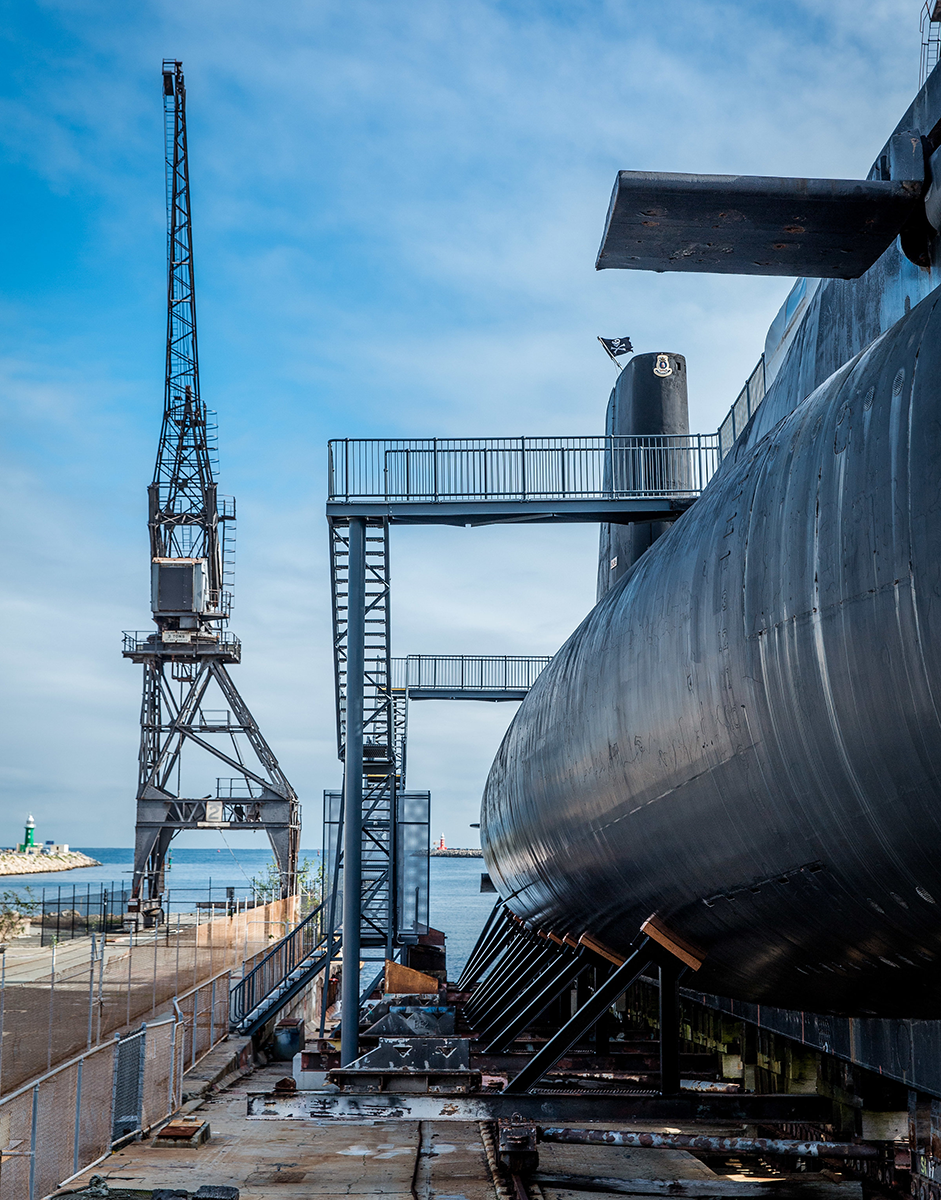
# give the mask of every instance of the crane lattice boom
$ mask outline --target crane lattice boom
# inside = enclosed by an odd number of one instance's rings
[[[295,891],[301,814],[296,795],[229,674],[228,667],[241,661],[240,643],[224,629],[230,610],[234,500],[219,501],[210,415],[200,396],[186,121],[186,89],[180,61],[163,60],[168,226],[167,340],[164,409],[154,477],[148,489],[153,619],[158,632],[125,634],[124,655],[144,667],[132,907],[151,925],[161,918],[167,850],[180,829],[244,829],[268,832],[286,895]],[[229,773],[215,781],[215,796],[205,794],[207,756]],[[201,758],[199,782],[188,782],[192,757]]]

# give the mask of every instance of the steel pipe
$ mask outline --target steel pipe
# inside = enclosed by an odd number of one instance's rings
[[[575,1129],[560,1127],[537,1127],[537,1139],[542,1142],[569,1144],[590,1144],[659,1149],[690,1150],[721,1154],[748,1155],[786,1155],[800,1157],[854,1159],[872,1159],[882,1157],[881,1148],[870,1144],[836,1143],[813,1141],[795,1141],[783,1139],[710,1137],[698,1135],[666,1134],[623,1130]]]
[[[359,1011],[359,987],[361,942],[363,755],[363,710],[364,706],[366,523],[365,518],[351,518],[349,524],[348,612],[347,617],[347,696],[344,771],[344,823],[341,1019],[341,1065],[346,1066],[358,1057]]]

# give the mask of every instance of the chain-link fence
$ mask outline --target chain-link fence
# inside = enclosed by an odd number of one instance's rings
[[[37,889],[27,884],[17,884],[8,890],[11,895],[17,895],[22,905],[22,913],[29,921],[31,933],[45,946],[95,934],[99,936],[127,932],[129,921],[134,920],[135,927],[144,928],[144,920],[137,921],[129,911],[131,899],[131,884],[124,882],[90,885],[71,884],[47,886]],[[214,886],[210,878],[206,887],[167,889],[163,894],[157,924],[173,926],[179,918],[186,924],[192,923],[195,914],[200,913],[204,920],[220,914],[240,913],[267,904],[267,896],[254,885]],[[155,922],[148,920],[147,927]]]
[[[181,1103],[184,1072],[227,1035],[226,1009],[231,976],[227,970],[177,999],[174,1014],[94,1047],[0,1099],[0,1200],[39,1200],[106,1155],[117,1141],[146,1131],[174,1112]]]
[[[32,958],[14,946],[0,954],[0,1097],[18,1088],[62,1062],[167,1011],[174,999],[193,993],[193,1010],[182,1009],[192,1023],[188,1065],[227,1030],[228,987],[208,994],[200,985],[226,971],[241,974],[243,962],[264,952],[296,922],[297,897],[205,919],[198,909],[189,925],[178,915],[175,923],[136,934],[81,938],[47,948],[37,947]]]

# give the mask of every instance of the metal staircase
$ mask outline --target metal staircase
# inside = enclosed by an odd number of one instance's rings
[[[341,940],[337,933],[332,938],[324,930],[325,906],[322,902],[292,931],[273,946],[231,990],[229,1006],[230,1029],[246,1036],[255,1033],[297,995],[305,989],[339,952]]]
[[[395,939],[394,889],[395,855],[395,798],[401,787],[396,752],[396,724],[395,701],[391,685],[388,522],[376,519],[367,523],[365,546],[365,636],[363,705],[363,800],[361,850],[362,857],[361,946],[382,949],[390,957]],[[338,751],[341,761],[345,761],[347,722],[347,643],[349,604],[349,524],[340,520],[330,522],[330,531]],[[342,838],[327,878],[337,890],[343,867]],[[404,752],[404,732],[399,741]],[[324,846],[329,845],[325,828]],[[341,818],[334,823],[339,831]]]

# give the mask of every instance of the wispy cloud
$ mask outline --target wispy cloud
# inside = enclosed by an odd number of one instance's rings
[[[626,0],[468,0],[458,6],[444,0],[287,0],[263,6],[243,0],[116,6],[103,0],[24,0],[4,24],[8,68],[0,85],[0,134],[7,195],[19,201],[16,234],[7,249],[2,306],[6,556],[4,677],[7,840],[15,834],[22,806],[35,805],[54,834],[77,843],[132,837],[139,677],[118,655],[118,631],[148,622],[144,490],[152,466],[162,393],[165,245],[159,59],[181,57],[188,81],[203,393],[220,415],[223,490],[240,499],[237,629],[246,645],[238,680],[306,803],[308,843],[316,841],[320,791],[340,780],[335,760],[323,485],[325,440],[333,435],[587,433],[599,430],[613,373],[593,337],[628,333],[640,349],[677,349],[689,357],[693,426],[712,430],[755,361],[785,282],[593,271],[609,191],[618,168],[836,175],[863,174],[918,82],[917,4],[803,0],[784,6],[744,0],[671,7]],[[593,599],[595,530],[403,530],[393,533],[395,652],[553,652]],[[509,708],[429,705],[414,715],[410,781],[440,795],[434,823],[461,841]]]

